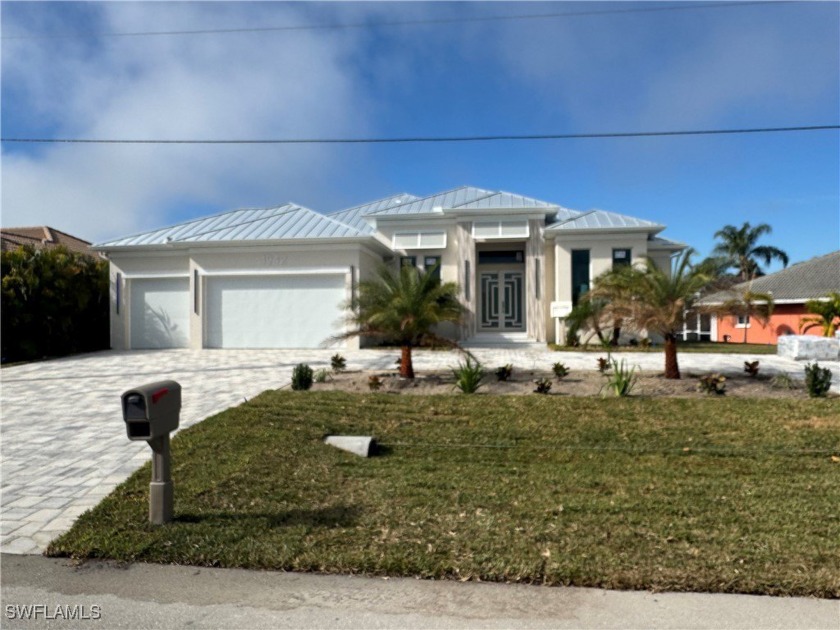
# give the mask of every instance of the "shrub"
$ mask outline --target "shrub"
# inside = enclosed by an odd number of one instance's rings
[[[560,380],[569,374],[570,369],[561,362],[557,362],[552,365],[552,370],[557,379]]]
[[[759,370],[759,362],[758,360],[751,362],[744,361],[744,371],[750,376],[754,378],[758,376]]]
[[[830,390],[832,373],[828,368],[821,368],[816,362],[813,364],[808,364],[805,368],[805,385],[810,397],[823,397]]]
[[[609,360],[603,357],[599,357],[597,360],[597,368],[600,373],[605,374],[609,367]]]
[[[368,386],[371,391],[378,391],[382,387],[383,381],[379,376],[375,375],[371,375],[368,379]]]
[[[507,381],[511,377],[513,368],[512,364],[508,364],[498,368],[494,372],[496,377],[499,382]]]
[[[716,373],[703,376],[698,380],[697,390],[709,394],[725,395],[726,386],[726,377]]]
[[[651,347],[652,343],[650,339],[648,338],[644,338],[640,340],[639,344],[641,347],[646,349]]]
[[[778,389],[798,389],[798,383],[786,373],[779,373],[772,378],[770,382],[771,387]]]
[[[621,363],[613,359],[612,363],[613,371],[608,377],[607,383],[602,388],[602,392],[605,389],[620,397],[628,396],[637,382],[638,376],[636,373],[638,366],[628,367],[626,361],[622,359]]]
[[[314,376],[314,382],[319,383],[324,383],[327,381],[329,373],[327,369],[323,368],[315,371]]]
[[[346,369],[346,362],[345,358],[341,355],[337,353],[331,357],[331,367],[334,373],[339,373]]]
[[[453,369],[453,373],[456,379],[455,386],[465,394],[471,394],[476,392],[480,386],[485,373],[479,362],[474,362],[468,356],[465,363],[459,363],[458,369]]]
[[[551,381],[547,378],[541,378],[534,381],[536,386],[534,393],[543,394],[548,394],[551,389],[552,385]]]
[[[311,388],[313,381],[313,370],[306,364],[301,363],[293,368],[292,377],[292,389],[296,391],[304,390],[308,390]]]

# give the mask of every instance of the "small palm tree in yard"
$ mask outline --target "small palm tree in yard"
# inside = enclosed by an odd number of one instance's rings
[[[705,268],[691,266],[691,259],[694,249],[686,249],[675,262],[670,273],[657,267],[651,259],[645,259],[645,267],[628,266],[618,268],[600,277],[598,283],[591,292],[608,300],[608,307],[628,316],[635,327],[660,334],[664,337],[665,377],[671,379],[680,379],[677,355],[677,333],[682,329],[687,311],[691,308],[699,293],[714,280]]]
[[[840,293],[836,292],[831,292],[822,299],[807,301],[805,305],[807,311],[814,315],[802,319],[803,332],[808,332],[810,329],[815,327],[819,329],[825,337],[833,337],[838,327],[840,320]]]
[[[412,348],[431,343],[458,348],[457,343],[436,334],[433,329],[443,322],[460,323],[464,310],[457,298],[458,286],[451,282],[441,282],[431,270],[423,271],[407,266],[395,271],[384,265],[379,268],[375,280],[364,281],[359,284],[357,297],[345,305],[351,312],[347,319],[354,330],[332,338],[333,341],[356,336],[372,337],[396,342],[401,348],[400,377],[414,378]]]

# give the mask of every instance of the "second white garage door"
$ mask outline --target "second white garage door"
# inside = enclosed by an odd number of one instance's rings
[[[330,275],[226,276],[208,278],[206,282],[205,346],[215,348],[315,348],[343,329],[341,305],[346,299],[344,274]]]

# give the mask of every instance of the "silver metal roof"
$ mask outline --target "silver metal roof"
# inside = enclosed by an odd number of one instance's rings
[[[362,234],[352,227],[297,204],[290,203],[273,208],[251,209],[239,209],[208,217],[201,218],[172,226],[99,243],[94,246],[100,248],[199,242],[220,242],[293,239],[358,237]]]
[[[567,220],[556,223],[547,228],[547,231],[557,231],[564,230],[568,231],[579,230],[606,229],[623,229],[648,228],[654,230],[663,230],[665,226],[637,218],[601,210],[592,210],[580,214]]]
[[[493,196],[496,192],[468,186],[463,186],[455,189],[420,198],[412,202],[370,213],[375,216],[417,214],[434,212],[436,208],[450,209],[459,207],[485,197]]]
[[[648,249],[655,249],[678,250],[684,249],[688,247],[688,244],[657,236],[648,237]]]
[[[473,201],[461,204],[456,207],[459,209],[478,209],[501,208],[554,208],[558,205],[521,195],[500,191],[488,196],[481,197]]]
[[[364,234],[372,234],[374,230],[363,217],[366,215],[384,211],[406,203],[412,202],[420,198],[405,192],[381,199],[328,214],[328,217],[346,224],[354,228]]]

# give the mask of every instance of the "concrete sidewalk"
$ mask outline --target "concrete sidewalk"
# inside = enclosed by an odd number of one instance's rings
[[[184,628],[489,628],[570,628],[733,629],[737,628],[835,630],[840,627],[840,601],[713,594],[608,591],[596,589],[389,579],[137,564],[125,565],[91,561],[78,567],[66,560],[2,555],[2,627],[7,628]],[[48,620],[42,610],[53,616],[76,605],[78,613],[102,615],[99,620]],[[37,619],[20,619],[26,605],[44,605]]]

